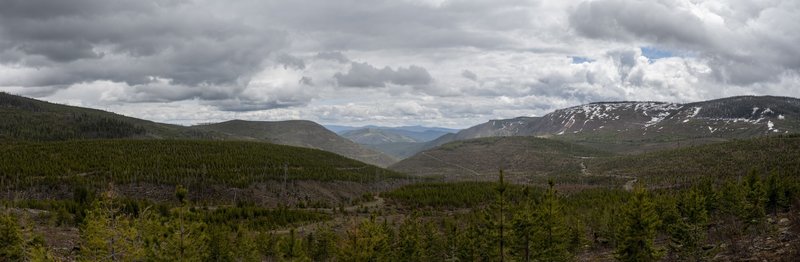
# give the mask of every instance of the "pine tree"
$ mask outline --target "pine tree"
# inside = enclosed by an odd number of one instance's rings
[[[529,188],[525,186],[522,192],[522,199],[517,208],[511,220],[511,225],[512,233],[511,237],[512,247],[511,253],[519,260],[526,261],[530,261],[531,245],[531,239],[533,223],[532,212],[532,208],[534,204],[531,197]]]
[[[726,181],[718,191],[719,211],[722,215],[738,218],[745,217],[745,212],[746,198],[744,190],[740,184],[733,181]]]
[[[31,245],[26,253],[27,255],[27,260],[33,262],[43,262],[58,261],[51,251],[46,248],[43,244],[34,244],[36,245]]]
[[[524,204],[514,216],[512,220],[513,238],[513,251],[519,261],[531,261],[531,254],[533,246],[532,239],[535,235],[534,226],[535,222],[532,214],[533,212],[530,207],[531,203],[527,204]]]
[[[337,238],[336,234],[328,226],[324,226],[317,229],[315,233],[309,234],[307,238],[307,243],[308,253],[312,261],[327,261],[332,260],[335,250],[335,246]]]
[[[0,260],[5,261],[19,261],[24,257],[25,245],[24,239],[18,223],[15,217],[9,214],[2,214],[0,217]]]
[[[420,224],[416,212],[406,219],[400,226],[398,230],[398,240],[396,254],[397,261],[420,261],[423,251],[422,242],[420,234]]]
[[[496,228],[498,228],[499,232],[499,247],[498,251],[500,262],[505,261],[506,253],[506,231],[505,233],[507,227],[505,218],[506,214],[505,210],[506,206],[505,192],[507,188],[507,185],[504,180],[504,175],[502,169],[499,172],[499,179],[497,187],[498,196],[497,201],[498,208],[499,214]]]
[[[748,176],[745,184],[747,192],[745,196],[746,202],[746,206],[744,220],[750,225],[758,225],[762,223],[766,215],[765,205],[768,199],[766,190],[761,180],[755,172],[751,172]]]
[[[644,188],[639,187],[634,190],[634,194],[623,207],[620,219],[622,224],[622,228],[619,237],[620,238],[615,250],[615,257],[622,261],[657,261],[661,256],[662,251],[654,246],[654,239],[656,235],[656,230],[659,224],[659,219],[653,204]]]
[[[773,170],[770,174],[767,180],[767,202],[766,206],[769,211],[775,214],[781,209],[789,207],[789,199],[786,194],[788,187],[784,184],[786,180],[783,176]]]
[[[258,252],[254,236],[248,232],[241,224],[236,230],[235,235],[228,243],[232,253],[233,261],[242,261],[240,262],[249,261],[261,261],[261,258]],[[298,257],[306,258],[302,255]]]
[[[390,228],[375,222],[374,217],[361,223],[356,227],[348,232],[345,240],[340,243],[339,249],[338,260],[345,261],[387,261],[391,256],[391,244],[388,238]]]
[[[89,210],[80,231],[81,241],[81,249],[79,260],[86,261],[125,261],[141,259],[144,255],[143,245],[140,240],[139,235],[135,228],[131,219],[120,213],[118,208],[114,205],[115,192],[111,189],[105,193],[102,199],[94,202],[90,211]]]
[[[709,218],[706,210],[705,201],[705,197],[694,188],[681,196],[677,204],[677,208],[680,218],[669,226],[668,230],[670,234],[670,251],[674,258],[683,261],[702,261],[706,259],[707,253],[703,249],[706,237],[706,228]]]
[[[568,233],[566,223],[561,212],[561,208],[552,179],[549,183],[549,188],[541,202],[535,210],[534,219],[534,239],[533,244],[534,248],[533,259],[540,261],[567,261],[571,259],[571,255],[568,249]]]
[[[183,262],[183,259],[186,247],[185,248],[184,241],[185,231],[183,217],[184,209],[186,201],[186,197],[188,194],[188,190],[181,185],[176,186],[175,195],[180,205],[178,214],[179,220],[179,236],[178,251],[177,249],[179,255],[178,259]]]

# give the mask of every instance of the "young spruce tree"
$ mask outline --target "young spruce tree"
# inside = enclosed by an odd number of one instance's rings
[[[660,222],[653,203],[645,189],[641,187],[637,187],[634,191],[633,195],[622,208],[620,221],[622,226],[615,252],[615,257],[621,261],[657,261],[662,255],[662,251],[654,246],[654,239],[657,232],[656,230]]]

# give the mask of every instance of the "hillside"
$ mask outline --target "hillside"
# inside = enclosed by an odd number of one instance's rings
[[[309,121],[259,122],[231,121],[217,124],[189,127],[159,123],[120,115],[100,110],[55,104],[0,92],[0,141],[59,141],[79,139],[122,139],[126,138],[145,139],[200,139],[223,140],[258,140],[278,144],[320,149],[340,154],[348,157],[384,167],[397,161],[393,158],[363,147],[338,136],[319,125]]]
[[[260,142],[231,141],[171,140],[94,140],[36,143],[21,143],[7,144],[0,148],[0,175],[8,182],[12,176],[21,179],[37,177],[43,179],[74,176],[95,177],[106,177],[122,183],[138,181],[158,183],[175,184],[179,181],[189,184],[200,182],[237,184],[251,180],[261,181],[290,179],[337,180],[357,181],[366,178],[374,178],[376,173],[395,176],[396,173],[325,151]]]
[[[221,133],[237,139],[264,141],[277,144],[320,149],[338,154],[371,164],[384,167],[397,161],[393,158],[381,153],[363,147],[353,142],[341,137],[318,124],[310,121],[301,120],[281,121],[253,121],[233,120],[214,124],[193,126],[192,129],[203,131],[211,131]]]
[[[422,152],[391,166],[390,169],[413,175],[441,175],[449,177],[456,176],[475,176],[494,175],[498,170],[502,169],[509,173],[554,175],[561,174],[579,174],[581,170],[581,157],[591,157],[604,156],[609,154],[594,149],[561,141],[532,137],[518,137],[501,137],[483,138],[451,142],[435,148]]]
[[[35,141],[52,141],[76,139],[125,138],[222,138],[222,135],[210,132],[189,129],[181,126],[158,123],[124,116],[99,110],[55,104],[0,92],[0,141],[22,140]]]
[[[393,132],[392,131],[374,128],[364,128],[355,130],[347,131],[340,134],[341,136],[359,144],[366,145],[374,145],[390,143],[409,143],[424,142],[414,138]]]
[[[774,172],[785,174],[797,174],[800,167],[800,135],[786,135],[765,137],[688,147],[641,154],[592,159],[586,163],[590,173],[600,175],[628,176],[639,178],[649,185],[673,186],[689,184],[693,181],[706,178],[711,179],[738,178],[745,177],[751,172],[761,174],[768,174]]]
[[[336,133],[341,135],[350,131],[369,129],[378,130],[412,138],[416,141],[423,142],[430,141],[449,133],[455,133],[461,131],[458,129],[447,128],[439,127],[432,127],[416,125],[414,126],[397,126],[395,127],[371,125],[358,127],[356,126],[329,125],[325,125],[326,128]]]
[[[452,139],[459,140],[483,137],[504,136],[534,136],[549,137],[618,152],[641,152],[681,146],[688,144],[700,144],[723,141],[736,138],[747,138],[775,134],[796,133],[800,131],[800,100],[795,98],[764,96],[741,96],[701,102],[682,104],[658,102],[610,102],[594,103],[557,110],[541,117],[522,117],[504,120],[493,120],[461,131]]]
[[[401,127],[386,127],[372,126],[356,129],[344,129],[340,126],[333,126],[342,130],[339,134],[348,139],[371,149],[388,155],[398,159],[405,159],[423,150],[431,148],[440,145],[438,140],[444,137],[448,137],[459,130],[434,127],[411,126]]]

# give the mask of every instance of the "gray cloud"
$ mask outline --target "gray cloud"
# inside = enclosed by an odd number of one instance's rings
[[[464,70],[463,72],[462,70],[461,76],[462,76],[467,79],[474,81],[477,81],[478,77],[475,73],[469,70]]]
[[[333,76],[337,81],[338,85],[350,87],[385,87],[387,83],[410,86],[423,86],[432,83],[433,79],[426,69],[418,66],[412,65],[406,68],[399,67],[395,70],[387,66],[382,69],[379,69],[369,64],[353,62],[347,74],[337,73]]]
[[[601,1],[586,1],[580,4],[570,16],[570,21],[577,31],[588,37],[616,40],[634,40],[640,38],[659,43],[667,43],[707,45],[710,41],[707,37],[703,23],[699,18],[686,11],[676,10],[675,6],[667,6],[668,2],[625,0],[603,0]]]
[[[201,95],[209,92],[209,86],[231,86],[245,84],[251,75],[261,70],[261,65],[270,53],[288,45],[286,34],[279,31],[251,26],[232,19],[221,18],[199,6],[180,1],[115,1],[89,0],[69,1],[14,1],[4,0],[0,14],[0,63],[38,68],[37,76],[0,84],[34,87],[50,86],[53,90],[78,83],[106,80],[138,86],[154,83],[154,79],[167,79],[171,85],[185,86],[199,89],[192,92],[202,99],[220,99],[226,96],[214,95]],[[165,93],[170,94],[172,90],[162,91],[148,88],[156,100],[187,99],[192,97],[183,95],[155,97]],[[236,92],[223,92],[229,96]],[[162,88],[173,88],[168,86],[158,85]]]
[[[738,0],[677,1],[610,0],[576,1],[507,0],[377,0],[373,1],[261,0],[219,1],[203,0],[0,0],[0,90],[103,108],[111,103],[123,112],[154,119],[198,119],[201,113],[219,120],[246,114],[254,118],[304,118],[329,121],[379,121],[385,124],[445,123],[462,127],[489,119],[540,114],[555,108],[606,100],[651,100],[688,101],[747,94],[799,95],[800,71],[800,7],[795,0],[752,1]],[[640,52],[643,45],[681,55],[649,60]],[[587,59],[577,64],[572,57]]]
[[[318,59],[319,59],[336,61],[340,63],[348,63],[351,61],[345,55],[340,52],[320,52],[314,57]]]
[[[601,0],[599,1],[586,1],[578,5],[570,14],[570,24],[581,35],[591,38],[634,43],[648,42],[681,51],[687,50],[699,53],[698,57],[709,61],[717,81],[727,84],[742,85],[749,85],[766,81],[775,82],[788,71],[793,74],[800,72],[800,47],[796,44],[800,39],[800,22],[796,19],[800,6],[790,0],[754,3],[750,1],[730,1],[705,5],[688,6],[684,3],[675,1]],[[703,16],[703,7],[707,13]],[[725,20],[714,20],[719,17]]]
[[[281,54],[275,59],[277,63],[283,64],[284,68],[306,69],[305,68],[306,66],[304,61],[301,59],[294,56],[292,56],[288,54]]]
[[[492,49],[520,45],[517,39],[501,32],[517,30],[531,25],[535,17],[524,7],[534,7],[536,1],[511,0],[483,1],[472,0],[466,1],[446,1],[439,5],[414,4],[410,1],[380,0],[366,4],[358,0],[327,1],[305,0],[260,2],[253,3],[247,10],[263,15],[264,10],[271,13],[263,16],[266,23],[283,25],[292,30],[304,32],[314,37],[313,41],[326,48],[337,50],[372,50],[406,48],[427,48],[472,47]]]

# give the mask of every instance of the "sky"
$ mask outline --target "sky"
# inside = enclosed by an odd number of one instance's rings
[[[0,0],[0,91],[65,104],[96,108],[154,121],[186,125],[238,119],[271,121],[303,118],[324,124],[401,126],[418,125],[464,128],[493,119],[543,115],[556,109],[599,101],[641,101],[691,102],[738,95],[772,95],[800,97],[800,0],[707,0],[564,0],[227,0]]]

